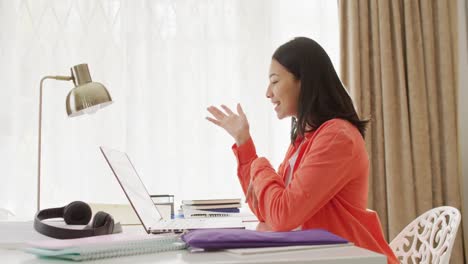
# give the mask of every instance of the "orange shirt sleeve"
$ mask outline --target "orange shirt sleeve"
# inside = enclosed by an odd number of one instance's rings
[[[246,194],[250,181],[251,169],[251,165],[254,160],[258,158],[254,143],[251,137],[249,140],[240,146],[238,146],[235,144],[231,147],[237,159],[238,164],[237,175],[238,173],[238,178],[241,184],[244,194]],[[256,207],[254,209],[251,199],[248,202],[250,208],[260,221],[264,222],[264,219],[261,214],[260,215]]]
[[[313,141],[306,150],[290,184],[286,188],[281,176],[277,174],[266,158],[257,158],[251,162],[250,174],[253,179],[253,186],[258,199],[257,213],[263,216],[265,222],[275,231],[284,231],[291,230],[301,225],[309,219],[324,205],[328,202],[351,180],[348,171],[353,169],[353,139],[343,130],[331,125],[318,132]]]

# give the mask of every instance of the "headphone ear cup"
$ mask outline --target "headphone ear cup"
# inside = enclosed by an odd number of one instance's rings
[[[96,213],[93,219],[92,226],[90,227],[95,228],[99,228],[105,226],[107,226],[107,233],[109,234],[113,232],[114,225],[114,221],[112,216],[109,214],[105,212],[100,211]]]
[[[75,201],[64,207],[63,216],[65,223],[71,225],[84,225],[88,224],[90,220],[92,215],[92,211],[89,205],[83,202],[79,201]]]

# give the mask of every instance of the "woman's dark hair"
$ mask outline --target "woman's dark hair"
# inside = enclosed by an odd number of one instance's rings
[[[304,37],[298,37],[280,46],[273,55],[273,58],[294,75],[296,79],[300,80],[301,84],[298,102],[298,110],[297,119],[292,117],[291,134],[291,140],[293,144],[298,136],[304,136],[305,132],[309,132],[318,128],[325,122],[334,118],[338,118],[346,120],[353,124],[359,131],[364,139],[365,136],[366,126],[369,120],[360,120],[351,99],[345,88],[341,82],[335,70],[329,57],[325,51],[318,43],[311,39]],[[310,127],[308,131],[306,127]]]

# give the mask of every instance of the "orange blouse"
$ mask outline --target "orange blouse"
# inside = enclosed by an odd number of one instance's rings
[[[388,263],[400,263],[385,240],[377,214],[373,211],[367,209],[369,161],[364,141],[357,128],[347,121],[340,119],[333,119],[326,122],[314,131],[297,140],[295,144],[290,146],[284,160],[276,173],[266,158],[257,156],[252,139],[239,146],[234,145],[233,150],[238,161],[238,176],[245,194],[251,179],[258,201],[257,209],[253,207],[252,198],[248,201],[250,207],[260,221],[264,222],[276,231],[288,231],[299,227],[303,229],[322,228],[340,236],[354,243],[358,246],[387,255]],[[296,151],[300,147],[289,186],[285,186],[290,158]]]

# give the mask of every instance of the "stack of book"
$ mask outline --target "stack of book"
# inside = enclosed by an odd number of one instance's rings
[[[230,216],[234,216],[240,212],[239,208],[241,207],[241,199],[218,199],[196,200],[182,200],[181,208],[183,212],[184,218],[205,217],[213,217]]]

